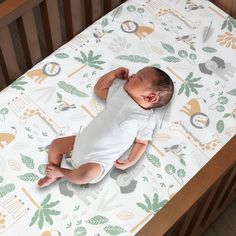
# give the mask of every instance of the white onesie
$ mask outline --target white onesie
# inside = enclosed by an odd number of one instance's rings
[[[70,162],[76,169],[82,164],[90,162],[100,163],[102,171],[99,176],[93,183],[100,181],[113,166],[115,161],[121,157],[132,145],[136,137],[137,139],[144,140],[151,140],[156,123],[156,119],[152,109],[146,110],[139,106],[126,92],[123,87],[125,81],[120,79],[115,79],[109,89],[108,93],[106,106],[90,123],[82,132],[83,133],[77,135],[76,138]]]

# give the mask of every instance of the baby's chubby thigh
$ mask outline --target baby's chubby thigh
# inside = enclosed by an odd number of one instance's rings
[[[96,183],[100,181],[103,177],[104,169],[102,165],[98,163],[92,162],[88,162],[80,165],[77,169],[78,170],[80,174],[78,175],[84,183]]]

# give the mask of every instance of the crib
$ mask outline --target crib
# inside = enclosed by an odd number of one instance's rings
[[[0,63],[1,67],[0,76],[0,88],[4,90],[5,87],[11,84],[14,80],[61,46],[70,40],[89,26],[96,20],[126,1],[100,0],[35,0],[7,0],[0,4]],[[199,235],[204,232],[207,228],[236,197],[236,137],[234,136],[218,153],[191,178],[151,220],[142,227],[137,234],[138,236],[165,235],[184,236],[195,235]],[[236,8],[235,1],[213,1],[218,7],[235,17],[236,15]],[[16,32],[13,37],[12,31]],[[192,1],[185,1],[189,3]]]

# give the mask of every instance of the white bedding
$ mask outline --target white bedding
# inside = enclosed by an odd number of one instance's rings
[[[97,21],[76,37],[39,63],[0,93],[0,235],[43,235],[47,231],[54,235],[102,235],[133,235],[165,205],[216,152],[224,146],[236,133],[236,65],[235,61],[236,43],[236,21],[211,3],[207,1],[181,1],[177,0],[159,1],[130,0]],[[89,123],[103,108],[105,104],[94,95],[93,88],[99,77],[105,73],[120,66],[128,67],[132,73],[146,66],[156,66],[167,72],[172,78],[175,84],[175,94],[171,104],[164,108],[156,111],[158,125],[152,142],[140,162],[126,171],[112,170],[99,184],[80,186],[62,180],[44,189],[37,188],[37,180],[43,176],[47,157],[48,146],[55,137],[74,134],[84,129]]]

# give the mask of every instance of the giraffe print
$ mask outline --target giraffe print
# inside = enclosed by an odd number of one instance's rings
[[[209,150],[214,151],[216,147],[220,142],[218,138],[215,138],[209,142],[205,143],[203,143],[192,134],[181,122],[182,121],[174,121],[170,127],[170,130],[173,131],[178,131],[182,134],[195,146],[201,151],[207,151]]]
[[[160,0],[158,1],[152,0],[148,0],[144,6],[144,8],[152,14],[156,16],[157,18],[165,15],[170,14],[177,18],[178,19],[191,29],[195,29],[199,27],[200,23],[201,22],[194,22],[187,18],[179,12],[166,4],[165,2]]]
[[[54,132],[58,135],[63,135],[68,128],[64,126],[62,127],[55,123],[55,121],[50,117],[24,93],[21,93],[21,95],[22,96],[13,98],[8,104],[9,108],[13,111],[20,120],[23,121],[33,116],[39,116]]]

